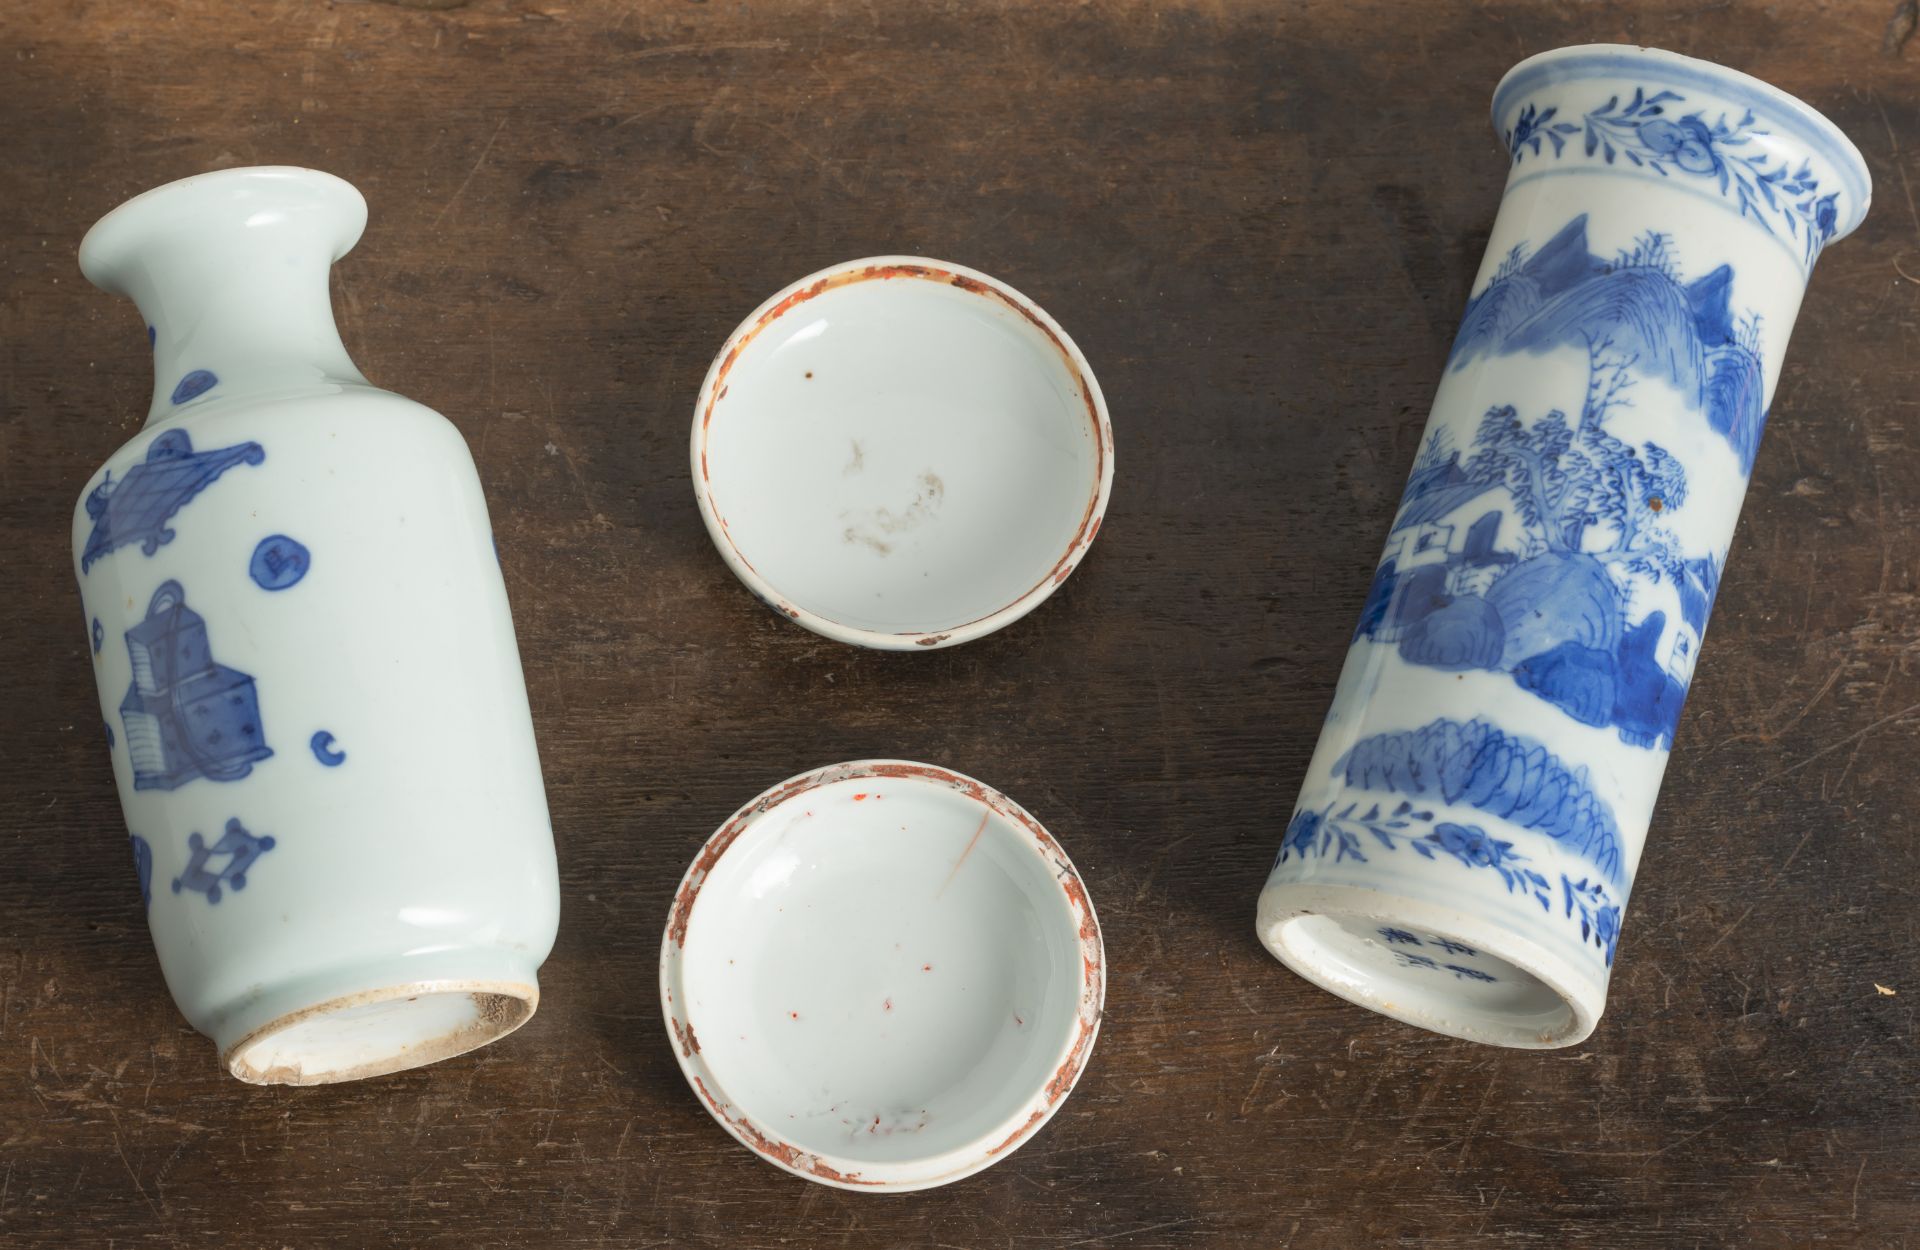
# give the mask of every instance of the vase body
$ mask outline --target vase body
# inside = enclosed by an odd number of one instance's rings
[[[81,267],[94,283],[137,301],[155,352],[156,379],[149,423],[89,480],[74,514],[73,550],[111,759],[160,964],[179,1008],[242,1080],[302,1084],[353,1079],[416,1066],[487,1043],[525,1022],[539,1000],[536,973],[555,937],[559,898],[551,832],[518,653],[479,480],[461,435],[434,411],[366,384],[341,348],[328,301],[328,267],[359,238],[366,205],[348,183],[307,169],[235,169],[169,184],[116,208],[82,242]]]
[[[1629,892],[1791,328],[1815,257],[1862,219],[1870,191],[1862,159],[1831,122],[1768,85],[1721,67],[1654,50],[1601,45],[1550,52],[1515,66],[1496,91],[1493,122],[1509,148],[1511,171],[1491,239],[1303,787],[1259,906],[1260,937],[1291,968],[1352,1001],[1441,1032],[1510,1046],[1558,1046],[1584,1039],[1601,1012]]]

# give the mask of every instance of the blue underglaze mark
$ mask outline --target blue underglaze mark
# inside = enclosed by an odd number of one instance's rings
[[[143,906],[150,907],[151,897],[152,856],[150,844],[138,834],[130,834],[130,840],[141,891]]]
[[[155,326],[149,325],[147,328],[147,336],[150,347],[154,346],[157,340],[157,332]]]
[[[313,734],[310,740],[310,748],[318,761],[328,767],[338,767],[347,757],[345,752],[334,748],[334,735],[328,731],[322,730]]]
[[[122,481],[114,482],[110,471],[88,496],[85,507],[94,524],[80,560],[83,576],[94,562],[121,546],[140,541],[144,555],[151,556],[175,536],[165,523],[207,486],[236,464],[260,465],[266,456],[258,443],[248,442],[205,452],[193,452],[189,434],[177,429],[161,433],[148,448],[146,459],[130,468]]]
[[[236,818],[228,820],[223,837],[209,848],[199,832],[191,833],[189,839],[189,862],[183,874],[172,881],[172,891],[177,894],[185,889],[205,894],[210,905],[220,903],[223,887],[237,891],[246,888],[246,874],[260,855],[275,848],[275,837],[252,835]],[[224,863],[216,869],[206,867],[214,857],[225,857]]]
[[[207,370],[202,369],[192,371],[182,377],[171,395],[171,403],[177,405],[182,404],[205,393],[218,384],[218,376]]]
[[[1424,939],[1409,931],[1395,927],[1381,927],[1376,932],[1389,945],[1431,946],[1451,955],[1476,956],[1480,953],[1476,948],[1439,935],[1430,935]]]
[[[253,580],[263,588],[273,592],[293,586],[305,576],[310,566],[310,554],[304,545],[286,535],[272,535],[260,541],[253,552],[249,565],[249,573]]]
[[[106,738],[110,751],[116,746],[116,737],[110,723],[103,722],[103,726]]]
[[[1448,963],[1444,964],[1431,957],[1395,950],[1394,954],[1397,962],[1402,967],[1436,971],[1446,971],[1454,974],[1455,979],[1468,979],[1485,983],[1497,983],[1499,978],[1482,970],[1465,965]]]
[[[91,624],[91,640],[93,653],[97,655],[101,652],[104,644],[105,634],[104,628],[98,617],[93,617]]]
[[[253,764],[273,755],[264,739],[254,679],[212,659],[205,619],[187,607],[181,584],[168,580],[156,590],[144,620],[127,631],[125,639],[135,677],[120,707],[136,789],[173,790],[199,777],[232,782],[250,774]]]

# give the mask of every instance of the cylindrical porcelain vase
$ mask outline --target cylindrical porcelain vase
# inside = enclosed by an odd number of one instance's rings
[[[1520,62],[1497,87],[1492,116],[1512,160],[1502,206],[1306,778],[1258,909],[1258,935],[1282,961],[1312,981],[1361,1005],[1438,1032],[1515,1047],[1561,1047],[1588,1037],[1601,1013],[1630,888],[1792,325],[1816,256],[1862,220],[1871,190],[1862,157],[1835,126],[1799,100],[1732,70],[1654,49],[1604,45],[1561,49]]]
[[[89,480],[73,516],[73,550],[110,755],[161,967],[183,1015],[213,1040],[232,1075],[256,1083],[312,1084],[373,1076],[434,1061],[488,1043],[524,1023],[538,1003],[536,972],[555,939],[559,896],[552,839],[524,683],[480,483],[460,433],[435,411],[370,386],[349,361],[331,318],[327,271],[359,239],[367,208],[353,186],[315,170],[258,167],[192,177],[137,196],[102,219],[80,245],[81,269],[94,284],[138,303],[154,355],[156,378],[148,424]]]

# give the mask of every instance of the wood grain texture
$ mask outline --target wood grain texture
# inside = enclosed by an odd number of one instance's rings
[[[0,13],[0,387],[0,675],[0,1244],[813,1247],[1900,1246],[1920,1241],[1920,751],[1920,58],[1891,2],[1521,4],[1131,2],[598,4],[505,0],[398,5],[11,0]],[[1347,1006],[1286,972],[1252,938],[1253,901],[1293,799],[1496,207],[1505,164],[1484,117],[1498,75],[1526,53],[1592,39],[1652,43],[1746,68],[1826,109],[1866,153],[1879,200],[1861,232],[1823,258],[1801,316],[1627,923],[1608,1013],[1591,1042],[1567,1053],[1511,1053],[1427,1035]],[[79,279],[73,249],[88,223],[127,195],[191,171],[250,162],[318,165],[364,189],[372,225],[334,277],[343,337],[369,377],[446,412],[468,436],[485,479],[517,619],[559,845],[565,910],[539,1016],[503,1044],[423,1070],[347,1087],[256,1090],[228,1079],[164,993],[132,880],[64,544],[70,506],[94,466],[137,429],[150,379],[136,315]],[[671,890],[696,847],[740,801],[804,767],[876,754],[943,762],[999,786],[1048,822],[1076,859],[1103,917],[1112,969],[1107,1021],[1081,1088],[1029,1146],[971,1181],[907,1199],[844,1194],[785,1177],[733,1144],[691,1097],[669,1053],[654,993],[658,943]],[[1007,279],[1074,334],[1110,396],[1118,440],[1114,505],[1088,563],[1040,612],[991,639],[939,654],[861,654],[775,620],[727,576],[692,507],[683,441],[700,377],[726,332],[766,294],[825,263],[892,250],[951,258]]]

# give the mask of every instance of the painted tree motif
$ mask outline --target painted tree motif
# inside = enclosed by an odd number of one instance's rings
[[[1684,557],[1665,522],[1687,499],[1686,473],[1678,460],[1656,443],[1628,444],[1603,428],[1608,411],[1626,404],[1633,359],[1615,352],[1610,338],[1588,343],[1590,366],[1586,400],[1577,423],[1570,424],[1564,412],[1555,408],[1529,426],[1511,405],[1493,407],[1483,416],[1473,441],[1474,453],[1462,466],[1469,481],[1505,486],[1535,548],[1528,555],[1544,552],[1580,553],[1654,579],[1677,577]]]

